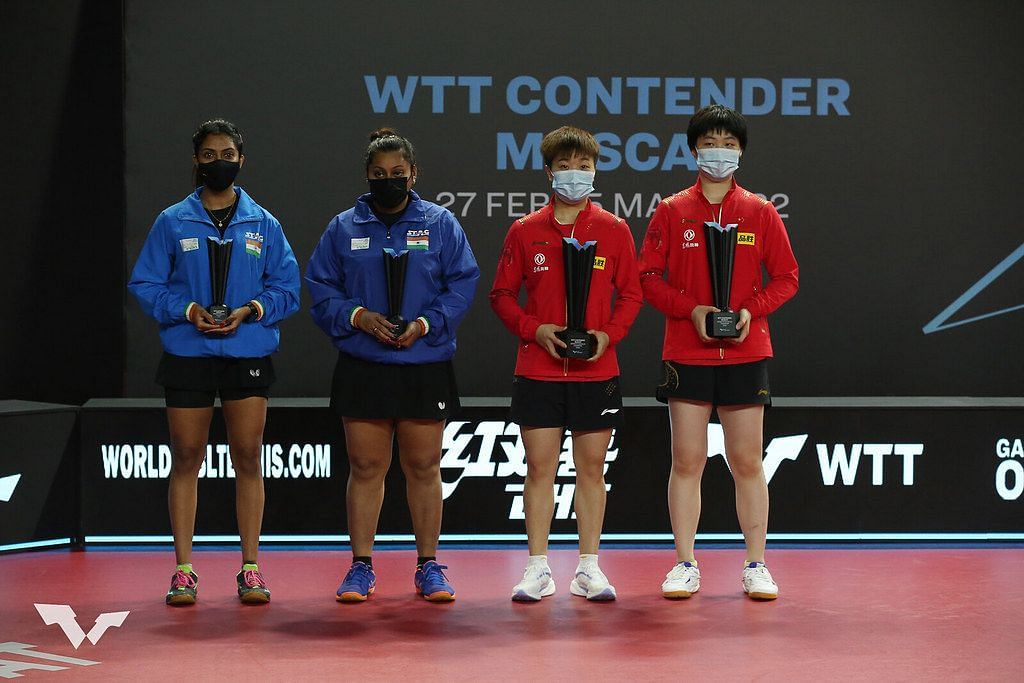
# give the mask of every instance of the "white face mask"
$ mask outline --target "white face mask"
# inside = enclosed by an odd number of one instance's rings
[[[715,181],[719,181],[727,179],[739,168],[740,150],[724,148],[702,148],[697,150],[697,162],[698,168]]]
[[[582,201],[594,191],[594,184],[595,172],[578,170],[560,170],[553,172],[552,189],[565,203],[574,204]]]

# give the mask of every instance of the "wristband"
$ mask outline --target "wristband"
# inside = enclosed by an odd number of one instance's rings
[[[255,320],[259,320],[261,316],[258,307],[252,300],[244,305],[250,310],[250,314],[247,318],[255,318]]]

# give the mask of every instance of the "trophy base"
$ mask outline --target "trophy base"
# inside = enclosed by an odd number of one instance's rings
[[[394,326],[394,334],[396,337],[402,335],[406,330],[409,324],[401,315],[394,315],[387,318],[387,322]]]
[[[708,313],[706,317],[706,332],[708,336],[715,339],[726,338],[738,338],[741,332],[736,327],[739,320],[739,314],[730,310],[726,310],[718,313]]]
[[[231,308],[223,304],[213,304],[206,308],[208,312],[217,324],[222,324],[227,320],[231,313]]]
[[[560,332],[556,332],[554,335],[566,344],[566,348],[557,347],[558,356],[565,358],[578,359],[587,359],[593,356],[596,352],[597,341],[595,336],[584,331],[574,330],[565,330]]]

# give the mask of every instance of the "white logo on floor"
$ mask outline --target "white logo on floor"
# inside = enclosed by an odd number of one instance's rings
[[[87,635],[77,621],[75,612],[69,605],[47,604],[33,604],[46,625],[58,624],[76,650],[84,640],[88,639],[93,645],[97,644],[107,630],[112,627],[120,627],[130,612],[126,611],[120,612],[102,613],[97,617],[93,626]]]
[[[0,655],[13,655],[26,658],[79,666],[92,666],[101,662],[65,656],[34,650],[35,645],[10,641],[0,643]],[[24,676],[19,672],[32,670],[43,671],[58,671],[67,669],[68,667],[41,663],[0,658],[0,678],[16,678]]]

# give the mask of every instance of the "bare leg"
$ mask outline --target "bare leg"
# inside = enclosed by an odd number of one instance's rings
[[[611,436],[611,428],[597,431],[572,431],[573,455],[576,474],[575,509],[580,540],[579,547],[581,554],[598,554],[606,504],[606,492],[604,476],[605,457]]]
[[[197,504],[197,478],[205,457],[213,408],[178,408],[168,407],[167,413],[172,451],[172,463],[168,488],[168,504],[177,564],[190,564]]]
[[[762,464],[763,446],[763,405],[741,405],[737,406],[720,406],[718,410],[725,436],[726,451],[735,485],[737,515],[745,539],[748,562],[764,562],[769,505],[769,495]]]
[[[400,462],[406,479],[407,499],[416,539],[417,551],[420,557],[427,557],[436,555],[441,525],[443,507],[440,469],[441,447],[444,421],[402,419],[396,422]]]
[[[530,555],[543,555],[547,553],[551,522],[554,509],[554,483],[557,470],[563,432],[563,428],[533,427],[522,427],[521,432],[527,460],[527,474],[524,487],[524,503],[529,551]]]
[[[672,447],[672,466],[668,487],[668,502],[678,561],[694,561],[694,543],[701,510],[701,478],[707,458],[707,427],[712,408],[710,403],[673,399],[669,399],[669,407]]]
[[[226,424],[232,464],[235,474],[236,516],[240,536],[243,563],[257,563],[259,540],[263,516],[265,495],[261,463],[262,441],[266,419],[267,399],[259,396],[223,402],[223,413]]]
[[[357,556],[367,556],[371,555],[384,494],[384,479],[391,463],[394,426],[391,420],[371,420],[343,418],[350,471],[347,488],[346,499],[349,531],[353,553]]]

